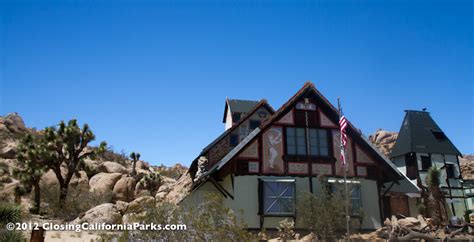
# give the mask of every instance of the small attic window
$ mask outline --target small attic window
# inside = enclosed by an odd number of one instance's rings
[[[260,120],[250,120],[249,125],[249,129],[252,130],[253,130],[260,126],[261,122]]]
[[[438,141],[442,141],[447,140],[447,139],[446,135],[442,132],[438,131],[432,131],[433,134]]]
[[[241,119],[241,113],[237,112],[236,112],[232,114],[232,122],[236,123],[237,122]]]

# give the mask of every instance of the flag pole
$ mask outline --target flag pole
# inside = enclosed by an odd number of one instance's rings
[[[344,172],[345,200],[345,207],[346,227],[346,237],[347,241],[350,241],[350,225],[349,204],[348,192],[347,177],[347,169],[348,167],[346,162],[345,161],[345,148],[343,144],[342,137],[342,130],[340,130],[340,145],[342,157],[343,161],[342,160]],[[342,115],[342,111],[340,102],[340,98],[338,98],[338,106],[339,120],[341,120]]]

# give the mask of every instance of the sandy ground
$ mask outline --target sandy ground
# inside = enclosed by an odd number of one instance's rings
[[[95,241],[99,237],[95,234],[90,234],[87,232],[78,232],[80,233],[69,231],[64,231],[60,232],[54,231],[49,231],[51,232],[46,232],[45,242],[88,242]]]

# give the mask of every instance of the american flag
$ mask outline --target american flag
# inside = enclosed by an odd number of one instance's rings
[[[346,119],[344,115],[341,115],[339,122],[340,128],[340,138],[341,144],[340,142],[341,150],[341,158],[343,165],[346,165],[345,156],[345,147],[347,143],[347,139],[346,128],[348,124]]]

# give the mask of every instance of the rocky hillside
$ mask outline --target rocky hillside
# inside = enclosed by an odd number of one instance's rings
[[[395,144],[398,134],[397,132],[392,132],[380,129],[373,134],[369,136],[369,140],[381,151],[388,157],[392,149]],[[462,175],[464,179],[474,180],[474,155],[468,155],[464,154],[462,159],[460,157],[460,163]]]
[[[125,154],[119,154],[110,150],[93,160],[89,159],[85,160],[86,170],[80,171],[72,179],[69,186],[71,190],[68,195],[66,210],[67,214],[59,214],[56,206],[58,206],[56,198],[59,191],[59,183],[53,171],[49,170],[41,178],[42,203],[41,210],[47,218],[79,221],[119,223],[126,220],[127,214],[138,211],[143,204],[166,200],[178,202],[190,187],[190,177],[186,174],[187,168],[179,164],[170,167],[162,166],[152,166],[145,161],[139,160],[136,165],[137,174],[132,176],[132,163]],[[0,201],[21,203],[26,211],[32,204],[31,195],[20,196],[15,192],[20,182],[12,175],[14,169],[19,166],[16,157],[16,150],[21,137],[28,133],[38,133],[42,132],[26,127],[22,118],[18,114],[14,113],[0,118]]]

